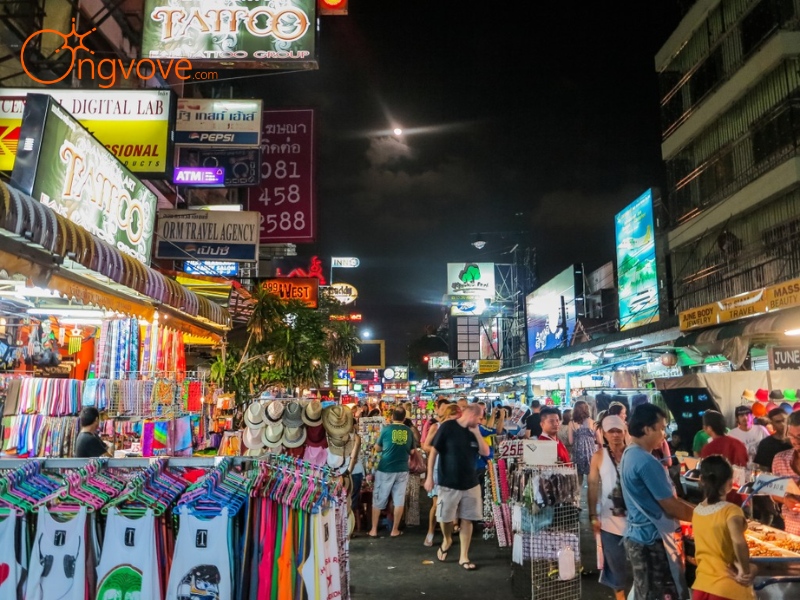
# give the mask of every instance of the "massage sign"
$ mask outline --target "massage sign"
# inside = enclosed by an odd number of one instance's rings
[[[145,264],[149,264],[157,197],[113,156],[108,149],[94,137],[59,104],[48,95],[28,94],[23,115],[19,144],[12,174],[13,185],[102,240]]]

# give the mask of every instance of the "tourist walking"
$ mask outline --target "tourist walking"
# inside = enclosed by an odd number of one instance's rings
[[[583,479],[589,472],[591,460],[597,449],[594,422],[591,418],[588,404],[584,401],[577,401],[573,408],[572,421],[569,426],[569,442],[572,446],[572,461],[577,469],[579,485],[583,485]]]

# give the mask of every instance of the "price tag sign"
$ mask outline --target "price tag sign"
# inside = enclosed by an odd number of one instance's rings
[[[509,440],[502,442],[499,446],[496,456],[499,458],[510,459],[518,459],[523,457],[523,440]]]
[[[783,497],[789,494],[800,494],[800,490],[793,480],[787,479],[776,480],[777,476],[770,474],[760,474],[757,478],[754,488],[758,490],[757,494],[765,494]],[[760,486],[765,483],[764,487]]]
[[[537,440],[529,439],[524,441],[523,450],[523,462],[527,465],[553,465],[557,463],[557,442],[550,440]]]
[[[261,243],[310,243],[317,240],[314,129],[314,109],[288,109],[284,110],[263,110],[262,124],[260,184],[248,190],[248,209],[261,214],[260,239]]]

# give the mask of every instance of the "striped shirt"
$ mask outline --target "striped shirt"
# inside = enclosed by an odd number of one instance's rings
[[[800,475],[794,471],[792,464],[795,457],[795,450],[791,449],[780,452],[774,456],[772,467],[772,473],[777,476],[793,476],[795,483],[800,482]],[[788,533],[800,535],[800,513],[787,510],[783,510],[783,517],[785,524],[784,530]]]

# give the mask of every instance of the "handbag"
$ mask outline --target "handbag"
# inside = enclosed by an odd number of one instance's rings
[[[420,475],[426,473],[427,469],[427,465],[426,462],[422,456],[421,452],[415,451],[410,454],[408,461],[409,473],[413,475]]]

